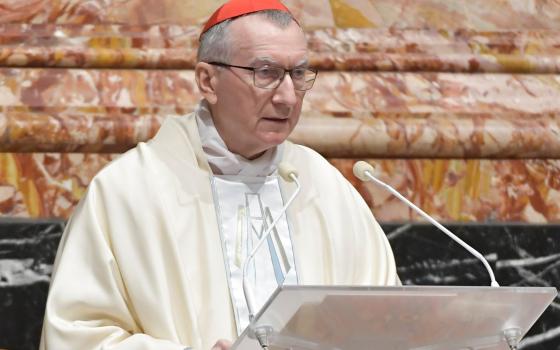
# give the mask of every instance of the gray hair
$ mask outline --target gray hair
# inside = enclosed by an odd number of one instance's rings
[[[292,15],[284,11],[276,10],[265,10],[227,20],[215,25],[209,29],[201,36],[197,56],[197,62],[210,62],[214,61],[228,63],[231,56],[231,48],[230,46],[231,40],[228,29],[229,25],[234,21],[239,18],[247,16],[256,15],[265,17],[268,21],[283,29],[288,27],[292,21],[296,22]]]

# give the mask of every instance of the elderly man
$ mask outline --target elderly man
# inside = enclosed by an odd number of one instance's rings
[[[120,349],[228,349],[230,340],[236,339],[249,322],[247,307],[241,288],[242,267],[246,257],[268,228],[273,230],[249,267],[249,282],[255,290],[257,308],[262,306],[278,285],[285,283],[316,285],[393,285],[398,283],[392,252],[384,235],[362,198],[334,167],[312,150],[285,141],[298,122],[304,96],[314,83],[316,72],[308,67],[308,51],[303,31],[285,7],[277,0],[234,0],[227,3],[210,18],[201,36],[196,81],[204,98],[191,115],[167,119],[154,139],[146,144],[142,143],[106,167],[92,180],[87,193],[68,224],[58,252],[46,311],[41,349]],[[279,162],[288,163],[297,170],[302,189],[285,216],[281,209],[295,189],[294,184],[283,181],[276,175]],[[276,226],[270,228],[275,217],[281,218]]]

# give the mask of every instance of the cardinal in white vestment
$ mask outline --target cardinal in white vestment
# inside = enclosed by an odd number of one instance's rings
[[[277,0],[231,0],[216,11],[203,29],[195,73],[198,86],[204,98],[191,115],[167,118],[154,138],[125,153],[95,176],[67,226],[57,254],[48,298],[40,349],[57,350],[87,350],[92,349],[141,350],[227,349],[248,324],[247,306],[241,290],[241,268],[249,252],[295,190],[295,185],[281,180],[277,174],[278,163],[285,162],[297,169],[302,191],[278,223],[249,268],[250,283],[255,287],[257,307],[261,306],[278,286],[285,283],[311,285],[395,285],[399,282],[391,249],[386,238],[367,205],[349,182],[314,150],[285,141],[298,121],[305,92],[312,88],[317,72],[309,67],[307,45],[302,29],[286,8]]]

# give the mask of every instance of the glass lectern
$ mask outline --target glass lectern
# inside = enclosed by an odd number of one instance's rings
[[[361,350],[368,349],[391,350],[502,350],[515,349],[517,344],[556,296],[556,288],[546,287],[459,287],[435,286],[369,287],[298,286],[283,286],[278,288],[252,322],[233,345],[233,349],[246,350],[259,350],[265,346],[269,349],[288,349]]]

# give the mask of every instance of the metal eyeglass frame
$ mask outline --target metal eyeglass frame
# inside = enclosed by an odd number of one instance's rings
[[[205,62],[209,64],[227,68],[238,68],[246,70],[249,70],[253,72],[253,85],[256,87],[266,89],[274,89],[278,87],[282,82],[286,75],[286,73],[290,74],[292,81],[295,81],[292,75],[292,73],[296,68],[288,70],[278,66],[274,66],[274,68],[282,69],[283,73],[279,79],[275,81],[274,86],[269,87],[257,86],[256,81],[255,71],[261,68],[235,65],[212,61],[213,62]],[[300,91],[305,91],[310,90],[313,86],[317,76],[318,70],[310,68],[305,68],[305,69],[314,73],[315,74],[312,80],[306,80],[305,83],[312,82],[308,89],[302,89],[296,88],[294,83],[294,89]]]

